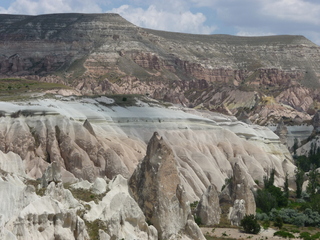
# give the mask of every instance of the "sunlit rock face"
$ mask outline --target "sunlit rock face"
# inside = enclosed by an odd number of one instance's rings
[[[181,234],[187,239],[201,239],[202,235],[194,221],[189,206],[190,202],[198,201],[205,196],[209,199],[219,193],[226,179],[236,179],[240,189],[230,189],[229,196],[235,209],[237,209],[236,200],[245,200],[245,210],[251,212],[252,205],[248,198],[250,189],[254,188],[257,181],[262,182],[263,178],[271,169],[276,169],[275,185],[282,186],[286,171],[292,178],[294,171],[291,156],[285,146],[280,143],[279,137],[267,128],[243,123],[232,117],[213,112],[163,105],[159,102],[148,98],[137,99],[129,106],[119,106],[115,100],[105,97],[64,97],[58,95],[54,98],[30,99],[25,102],[1,102],[0,133],[1,203],[1,227],[5,236],[36,236],[38,240],[51,236],[66,236],[70,239],[86,239],[93,234],[91,224],[102,221],[100,230],[94,233],[104,238],[111,238],[134,236],[143,239],[156,239],[160,236],[171,237]],[[151,200],[145,197],[144,203],[154,204],[161,200],[172,207],[172,220],[182,232],[175,232],[161,214],[169,210],[159,203],[159,214],[153,214],[153,208],[146,204],[141,204],[141,193],[149,190],[157,193],[144,196],[159,196]],[[70,193],[76,186],[94,197],[95,202],[87,203]],[[154,227],[148,226],[147,221],[152,219]],[[140,171],[144,165],[147,171]],[[215,193],[206,192],[211,188]],[[129,179],[130,192],[126,180]],[[112,214],[108,209],[115,209]],[[94,196],[102,196],[98,200]]]
[[[195,213],[196,217],[200,218],[201,222],[201,224],[209,226],[212,226],[216,224],[219,224],[220,220],[221,210],[219,202],[219,194],[215,186],[214,185],[210,185],[201,197],[199,202],[196,208]]]
[[[84,219],[91,222],[100,221],[100,223],[104,228],[105,233],[112,239],[123,239],[121,238],[132,240],[137,239],[158,240],[158,232],[152,225],[148,226],[144,214],[135,200],[130,195],[127,180],[120,175],[118,175],[109,182],[108,186],[109,190],[100,202],[96,203],[92,201],[89,203],[90,209],[84,216]]]
[[[127,107],[114,106],[112,99],[102,98],[63,98],[56,99],[33,100],[29,102],[16,104],[10,103],[1,103],[5,115],[0,118],[1,123],[0,127],[1,151],[9,156],[12,161],[22,161],[25,167],[27,176],[34,178],[40,178],[51,162],[55,162],[65,170],[63,174],[65,181],[73,182],[76,177],[93,181],[98,177],[106,176],[110,179],[119,174],[129,178],[138,164],[146,154],[146,146],[153,133],[157,131],[172,149],[176,159],[180,182],[185,188],[188,199],[192,201],[198,200],[205,190],[213,183],[219,192],[226,179],[234,175],[232,165],[237,162],[248,175],[248,186],[254,186],[257,179],[260,183],[270,169],[274,168],[276,172],[276,184],[282,187],[284,176],[287,171],[292,178],[294,169],[291,157],[285,146],[280,143],[279,137],[267,128],[238,122],[235,118],[216,113],[171,107],[167,108],[160,105],[156,102],[147,104],[139,100],[135,106]]]
[[[57,180],[62,176],[64,170],[55,163],[52,163],[46,170],[44,175],[45,177],[38,181],[27,178],[25,174],[21,175],[20,174],[8,173],[0,168],[0,186],[1,192],[0,197],[1,203],[0,210],[0,235],[1,239],[15,239],[19,240],[30,239],[75,239],[80,240],[99,239],[129,239],[158,240],[158,235],[157,230],[152,226],[148,226],[143,213],[128,191],[127,180],[120,175],[107,182],[101,178],[97,178],[95,182],[90,184],[88,181],[80,181],[70,186],[66,189],[63,183]],[[85,200],[86,197],[101,196],[100,200],[91,201]],[[90,186],[87,190],[85,187],[87,182]]]
[[[146,155],[142,162],[138,166],[129,180],[129,185],[133,196],[145,214],[147,218],[158,230],[160,239],[176,239],[185,234],[189,235],[186,227],[191,224],[193,218],[191,214],[191,210],[183,186],[179,184],[181,183],[174,153],[170,147],[157,132],[155,132],[149,142]],[[190,238],[205,239],[198,227],[197,227],[195,232],[193,232]],[[192,226],[196,226],[194,221]]]

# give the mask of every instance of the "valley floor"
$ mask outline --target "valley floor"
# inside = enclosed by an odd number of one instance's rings
[[[267,240],[278,239],[285,239],[277,236],[273,236],[274,232],[276,232],[276,230],[271,228],[264,230],[262,229],[260,233],[256,235],[254,234],[247,234],[240,231],[239,229],[235,228],[212,228],[202,227],[201,230],[208,240],[215,239],[245,239],[258,240],[262,240],[269,239]],[[208,236],[212,237],[213,238],[208,238]],[[298,239],[300,238],[295,238]]]

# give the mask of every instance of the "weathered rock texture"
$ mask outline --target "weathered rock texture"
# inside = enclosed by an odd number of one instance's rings
[[[137,100],[137,106],[125,107],[114,106],[113,99],[103,98],[80,98],[76,100],[72,97],[60,99],[32,100],[25,103],[0,103],[5,116],[0,117],[0,157],[0,165],[7,171],[13,171],[24,172],[27,176],[35,179],[40,178],[52,162],[51,170],[44,175],[45,182],[53,181],[58,183],[60,178],[55,173],[58,167],[61,171],[61,181],[65,183],[73,183],[80,178],[93,182],[99,177],[111,179],[119,174],[129,178],[141,159],[145,156],[147,143],[155,131],[159,132],[170,146],[174,152],[178,168],[180,182],[185,189],[188,200],[192,202],[197,201],[210,185],[215,185],[219,192],[227,179],[235,174],[231,163],[238,162],[247,174],[250,187],[254,185],[256,180],[262,182],[265,175],[274,167],[277,171],[276,185],[282,186],[286,171],[293,178],[294,166],[289,152],[280,142],[278,136],[265,127],[254,126],[239,122],[236,118],[206,111],[161,107],[158,102],[150,106],[141,100]],[[21,164],[25,166],[25,172],[18,168]],[[88,122],[91,127],[88,131]]]
[[[205,225],[210,226],[210,225],[219,224],[220,220],[221,208],[220,209],[219,198],[219,194],[215,186],[214,185],[210,185],[201,197],[200,201],[197,206],[195,211],[195,215],[200,218],[201,222],[201,224]]]
[[[187,231],[188,226],[191,224],[188,220],[192,220],[191,210],[185,194],[184,187],[180,184],[180,180],[174,153],[169,146],[158,133],[155,132],[148,145],[146,156],[142,162],[137,168],[130,179],[129,184],[131,192],[135,200],[136,200],[148,219],[156,228],[158,230],[160,239],[177,239],[180,234],[188,234],[192,231]],[[196,239],[204,239],[203,235],[201,234]],[[201,233],[201,231],[192,232],[194,235],[196,232]],[[195,235],[189,236],[193,239]]]
[[[38,240],[61,239],[66,240],[72,239],[83,240],[98,239],[125,239],[158,240],[158,235],[157,230],[152,226],[148,226],[145,220],[145,216],[133,198],[129,195],[127,181],[120,175],[116,177],[108,184],[102,179],[97,178],[89,190],[71,188],[71,191],[64,188],[62,182],[58,182],[52,181],[52,176],[61,176],[60,168],[53,164],[46,170],[44,179],[38,181],[27,179],[25,175],[19,175],[12,173],[8,173],[0,169],[0,187],[1,191],[0,198],[1,203],[0,208],[0,239],[24,240],[27,239]],[[85,199],[92,196],[97,196],[103,196],[102,199],[89,202]],[[86,185],[79,182],[79,186]],[[193,225],[189,224],[191,230]],[[78,198],[76,199],[73,194]]]
[[[102,228],[111,239],[125,239],[132,240],[136,239],[157,240],[158,236],[157,230],[152,226],[148,226],[146,219],[138,204],[135,201],[129,194],[127,180],[120,175],[117,175],[109,184],[110,190],[100,202],[96,204],[93,201],[89,203],[90,209],[83,217],[88,221],[93,222],[93,224],[100,224]]]
[[[295,122],[310,120],[309,114],[313,114],[318,105],[320,66],[319,56],[320,48],[302,36],[287,36],[242,37],[223,35],[197,35],[165,32],[139,28],[128,22],[116,14],[53,14],[37,16],[0,15],[0,21],[5,24],[0,25],[0,73],[4,76],[22,76],[48,82],[60,82],[73,87],[84,94],[117,93],[136,94],[148,94],[155,98],[192,106],[197,106],[226,113],[238,114],[246,110],[252,122],[266,124],[279,121],[283,116]],[[273,102],[273,109],[264,109],[263,106],[270,105],[270,98]],[[297,114],[300,119],[294,119]]]
[[[256,206],[254,196],[252,191],[248,182],[248,176],[246,172],[240,164],[242,163],[235,162],[233,166],[233,177],[229,181],[227,185],[221,193],[219,197],[220,199],[220,203],[221,207],[226,206],[231,206],[229,212],[228,216],[231,222],[231,224],[239,226],[241,219],[246,215],[255,214],[256,210]]]

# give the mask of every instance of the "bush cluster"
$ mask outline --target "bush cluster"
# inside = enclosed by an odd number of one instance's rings
[[[274,186],[274,181],[275,171],[273,168],[270,175],[270,177],[265,177],[264,180],[264,189],[258,189],[255,194],[255,199],[257,208],[266,213],[271,211],[271,209],[281,207],[286,207],[288,204],[288,194],[284,193],[279,187]]]
[[[309,208],[305,209],[302,213],[297,210],[288,208],[284,208],[279,210],[273,209],[271,211],[268,216],[266,213],[257,213],[256,216],[257,220],[264,221],[275,221],[278,217],[282,219],[284,223],[292,224],[301,227],[307,226],[320,227],[320,215],[317,211],[313,211]]]
[[[245,215],[243,219],[241,220],[240,225],[243,229],[245,233],[257,234],[259,233],[261,228],[257,220],[254,215],[250,214],[252,215]]]
[[[285,231],[278,231],[274,233],[274,236],[278,236],[284,238],[295,238],[295,237],[292,233]]]
[[[308,232],[302,232],[299,237],[302,239],[307,240],[312,240],[319,239],[320,237],[320,232],[316,233],[317,234],[312,235]]]

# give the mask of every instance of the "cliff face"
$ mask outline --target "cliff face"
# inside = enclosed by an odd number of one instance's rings
[[[209,186],[213,184],[219,191],[226,179],[233,175],[232,163],[241,162],[250,176],[249,181],[250,188],[256,180],[263,181],[263,177],[269,169],[276,168],[279,178],[277,184],[282,185],[285,172],[293,173],[294,167],[291,156],[286,148],[280,144],[279,138],[269,128],[248,125],[238,121],[234,118],[211,112],[188,109],[167,108],[154,102],[145,103],[148,99],[137,100],[137,106],[125,107],[116,106],[113,99],[104,97],[90,98],[61,97],[54,99],[37,99],[16,103],[0,103],[3,112],[0,118],[0,151],[12,155],[10,159],[18,159],[23,161],[27,176],[36,179],[40,177],[51,162],[57,162],[64,170],[64,181],[72,181],[76,178],[80,178],[93,181],[98,177],[106,176],[110,179],[119,174],[127,178],[132,174],[141,159],[146,155],[146,144],[155,130],[162,135],[173,150],[178,165],[180,182],[186,190],[187,197],[191,201],[196,201]],[[4,161],[5,167],[9,163]]]
[[[279,138],[268,128],[239,122],[236,118],[212,112],[169,106],[161,106],[161,102],[146,98],[137,98],[128,106],[118,106],[119,100],[103,97],[65,97],[56,95],[51,98],[40,98],[17,102],[0,102],[1,112],[0,123],[0,198],[2,203],[0,207],[0,236],[17,236],[18,240],[35,235],[34,239],[48,239],[54,236],[71,239],[114,239],[175,239],[182,234],[188,239],[203,239],[201,232],[192,219],[189,202],[198,201],[205,191],[202,209],[199,214],[205,221],[205,217],[219,214],[218,194],[227,178],[233,177],[238,188],[230,189],[229,197],[232,204],[237,209],[235,201],[245,201],[246,211],[252,210],[252,202],[248,193],[250,188],[255,187],[255,180],[262,182],[263,178],[270,169],[276,169],[276,184],[281,187],[286,173],[293,179],[295,167],[288,151],[280,142]],[[209,216],[201,214],[206,208],[216,206]],[[241,172],[233,166],[239,164]],[[245,185],[240,184],[245,176]],[[151,222],[154,226],[148,226],[147,222]],[[243,210],[236,217],[242,216]],[[213,220],[219,221],[219,216]]]
[[[261,124],[266,124],[262,108],[269,103],[266,98],[274,99],[273,104],[277,106],[274,116],[268,120],[268,123],[278,122],[282,117],[291,118],[302,110],[309,112],[300,114],[301,121],[308,121],[318,106],[319,93],[315,88],[319,86],[320,66],[320,47],[301,36],[240,37],[224,35],[196,35],[164,32],[138,28],[115,14],[55,14],[36,16],[0,15],[1,24],[0,29],[0,73],[4,76],[21,76],[36,79],[40,81],[65,83],[84,94],[127,93],[148,94],[152,97],[190,106],[197,106],[230,114],[239,114],[243,111],[248,112],[251,121]]]

